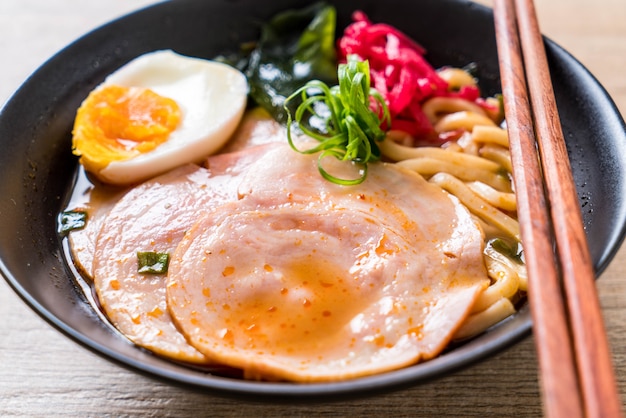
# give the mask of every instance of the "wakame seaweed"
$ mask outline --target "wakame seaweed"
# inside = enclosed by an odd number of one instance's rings
[[[288,10],[278,14],[262,26],[260,38],[251,50],[248,45],[238,56],[232,56],[225,59],[243,71],[248,79],[251,99],[270,113],[274,119],[281,123],[286,123],[287,116],[283,106],[285,99],[307,82],[316,79],[331,84],[337,84],[337,60],[335,46],[336,8],[321,2],[302,9]]]

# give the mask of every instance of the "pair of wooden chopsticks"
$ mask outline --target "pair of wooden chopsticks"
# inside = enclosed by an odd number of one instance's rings
[[[547,417],[621,417],[621,405],[614,374],[612,362],[594,281],[594,271],[587,245],[580,209],[558,113],[542,38],[532,0],[494,0],[495,27],[504,102],[518,204],[518,212],[529,278],[528,294],[540,372],[544,409]]]

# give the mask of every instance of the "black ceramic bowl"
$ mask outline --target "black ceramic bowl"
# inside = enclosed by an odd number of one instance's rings
[[[194,386],[246,395],[325,396],[394,388],[435,378],[485,358],[527,336],[532,328],[527,307],[473,340],[449,350],[434,360],[384,374],[336,383],[302,384],[256,382],[212,375],[164,360],[134,346],[118,335],[96,313],[72,278],[71,266],[66,263],[61,242],[56,231],[56,220],[72,185],[77,166],[76,158],[70,152],[70,133],[76,108],[87,94],[109,73],[140,54],[157,49],[172,49],[183,54],[209,58],[236,49],[240,42],[258,39],[258,23],[287,8],[304,6],[306,1],[280,0],[265,2],[254,0],[178,0],[155,5],[103,26],[73,43],[42,66],[16,93],[3,109],[0,118],[0,270],[14,290],[38,313],[52,325],[79,343],[109,359],[151,375]],[[626,160],[626,134],[623,120],[605,91],[580,63],[554,43],[546,41],[555,89],[593,260],[598,274],[606,267],[622,241],[626,219]],[[462,66],[475,61],[484,94],[500,92],[492,12],[488,9],[465,0],[425,0],[410,2],[399,0],[346,0],[337,3],[339,31],[349,23],[351,12],[357,8],[365,11],[373,21],[389,23],[403,30],[427,48],[429,61],[436,66],[448,65]]]

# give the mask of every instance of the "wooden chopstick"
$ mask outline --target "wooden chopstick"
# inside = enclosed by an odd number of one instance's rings
[[[621,403],[615,381],[611,357],[595,286],[593,265],[588,249],[578,200],[563,136],[543,42],[532,0],[494,0],[495,26],[505,110],[518,204],[518,213],[529,278],[528,293],[538,358],[545,414],[550,417],[621,417]],[[554,252],[553,236],[557,247]]]
[[[569,341],[569,332],[555,258],[553,254],[552,233],[540,165],[535,146],[536,142],[525,77],[513,0],[495,0],[494,13],[502,90],[518,206],[518,214],[528,273],[528,290],[540,371],[546,415],[550,417],[581,417],[582,406],[573,356],[573,351]]]

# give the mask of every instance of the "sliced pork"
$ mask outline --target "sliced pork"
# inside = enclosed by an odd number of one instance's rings
[[[206,361],[204,356],[188,344],[173,324],[166,305],[164,274],[139,274],[137,252],[172,253],[185,233],[198,218],[220,205],[237,199],[237,187],[240,175],[248,164],[256,159],[253,155],[263,152],[261,148],[252,148],[242,152],[218,155],[209,159],[207,169],[193,165],[186,165],[133,188],[114,206],[103,221],[96,240],[93,267],[94,285],[102,307],[114,326],[135,343],[159,354],[183,361],[202,363]]]
[[[192,346],[212,361],[243,369],[247,377],[307,381],[331,381],[367,375],[403,367],[438,355],[467,316],[478,294],[489,284],[482,259],[483,235],[467,210],[456,199],[415,174],[385,163],[370,164],[368,176],[362,185],[343,187],[324,180],[317,170],[317,156],[297,155],[287,145],[275,147],[248,168],[240,186],[238,201],[225,204],[201,217],[183,238],[172,257],[168,275],[167,302],[173,319]],[[329,168],[336,173],[350,175],[351,168],[331,162]]]

